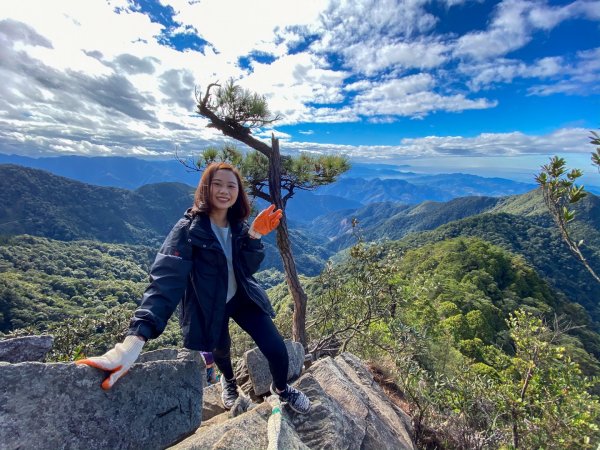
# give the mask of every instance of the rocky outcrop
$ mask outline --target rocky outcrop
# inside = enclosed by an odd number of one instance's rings
[[[329,357],[317,361],[293,384],[307,394],[312,401],[312,409],[309,415],[300,415],[285,406],[281,409],[281,425],[278,441],[278,449],[338,448],[374,450],[389,449],[399,450],[414,449],[410,433],[410,419],[395,405],[388,398],[359,359],[347,352],[333,359]],[[266,402],[244,414],[231,418],[228,413],[212,416],[195,433],[172,448],[178,450],[255,449],[268,447],[267,424],[275,410]],[[208,389],[216,391],[221,387],[214,385]]]
[[[5,450],[50,448],[55,449],[196,449],[290,449],[329,448],[414,450],[410,434],[410,420],[385,394],[359,359],[348,353],[319,360],[301,374],[294,384],[309,396],[312,404],[311,412],[306,415],[297,414],[272,395],[267,401],[254,394],[264,388],[249,388],[246,393],[254,395],[253,401],[244,393],[231,411],[225,411],[220,400],[220,383],[201,389],[206,373],[203,359],[198,352],[172,349],[143,353],[128,374],[108,392],[99,388],[105,374],[93,368],[66,363],[43,364],[38,362],[0,363],[0,449]],[[249,382],[268,378],[268,366],[253,349],[243,359],[252,363],[244,369]],[[305,356],[296,343],[286,343],[290,348],[290,365],[295,367]],[[300,371],[295,368],[290,371],[292,379]]]
[[[48,335],[43,335],[39,336],[26,336],[0,340],[0,362],[17,363],[31,361],[37,361],[41,362],[45,361],[46,355],[51,349],[53,344],[54,338]]]
[[[77,366],[72,363],[50,363],[29,362],[14,364],[0,363],[0,446],[3,450],[50,449],[162,449],[193,433],[201,423],[202,393],[202,381],[205,371],[201,358],[185,352],[180,359],[158,360],[137,364],[109,391],[102,390],[100,385],[105,376],[103,372],[87,366]]]

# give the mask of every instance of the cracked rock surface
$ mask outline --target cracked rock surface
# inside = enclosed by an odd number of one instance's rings
[[[414,450],[410,432],[410,418],[392,403],[360,360],[350,353],[344,353],[333,359],[329,357],[317,361],[293,384],[310,397],[312,405],[311,412],[307,415],[297,414],[285,405],[282,409],[281,429],[275,449],[333,449]],[[218,415],[220,386],[215,385],[208,388],[212,393],[205,397],[204,409],[209,417],[195,433],[172,448],[178,450],[263,449],[268,447],[267,431],[268,421],[271,416],[271,408],[266,402],[251,410],[233,418],[224,410]]]
[[[288,351],[296,366],[290,373],[290,382],[309,396],[312,404],[311,412],[306,415],[297,414],[286,405],[272,407],[259,395],[270,376],[268,366],[253,349],[246,353],[243,371],[246,381],[240,384],[241,397],[232,411],[226,411],[221,404],[221,384],[205,387],[206,369],[200,353],[187,350],[164,349],[143,353],[131,370],[108,391],[101,390],[100,384],[106,375],[100,370],[71,363],[0,362],[0,450],[53,449],[209,449],[214,450],[237,449],[267,449],[296,450],[315,449],[412,450],[410,419],[388,398],[361,361],[350,353],[321,359],[302,372],[303,348],[288,343],[295,351]],[[273,420],[277,420],[277,433],[273,434]],[[267,429],[271,419],[271,433]],[[29,341],[39,347],[36,340]]]
[[[0,362],[0,449],[162,449],[193,433],[200,426],[202,402],[202,378],[205,371],[204,365],[197,360],[188,359],[158,360],[133,365],[128,374],[118,381],[110,391],[104,391],[100,385],[105,376],[102,371],[86,366],[77,366],[73,363],[52,363],[26,362],[15,364]]]

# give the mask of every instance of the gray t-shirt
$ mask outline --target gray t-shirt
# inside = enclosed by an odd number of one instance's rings
[[[237,284],[233,268],[232,257],[232,235],[229,226],[223,228],[211,222],[211,227],[223,249],[227,260],[228,272],[228,287],[226,301],[229,301],[235,294],[237,290]]]

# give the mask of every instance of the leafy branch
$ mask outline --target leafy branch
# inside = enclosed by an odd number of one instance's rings
[[[571,235],[567,226],[575,217],[575,212],[571,206],[583,199],[587,194],[583,185],[579,186],[574,183],[584,174],[579,168],[567,171],[565,159],[554,155],[549,163],[542,166],[542,171],[534,177],[542,190],[544,201],[554,221],[558,227],[562,237],[569,249],[582,263],[595,280],[600,283],[600,278],[589,264],[581,250],[583,240],[576,241]],[[600,162],[600,147],[592,155],[592,163],[596,165]],[[591,142],[600,144],[600,138],[597,134],[592,132],[594,137]]]

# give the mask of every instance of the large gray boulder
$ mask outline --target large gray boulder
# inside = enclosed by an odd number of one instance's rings
[[[248,351],[244,355],[244,363],[247,368],[250,380],[254,390],[254,395],[259,396],[266,394],[270,392],[270,386],[272,382],[272,377],[269,368],[267,359],[257,347]],[[305,352],[303,346],[299,343],[288,340],[284,340],[287,349],[289,362],[288,371],[288,380],[296,380],[301,373],[303,368]]]
[[[47,335],[41,335],[39,336],[25,336],[0,340],[0,361],[12,363],[17,363],[31,361],[44,361],[48,352],[51,350],[54,340],[53,336]]]
[[[106,374],[94,368],[67,363],[46,364],[34,362],[14,364],[0,363],[0,445],[3,450],[50,449],[163,449],[194,433],[201,423],[202,394],[202,379],[205,375],[205,365],[187,353],[182,359],[170,360],[157,360],[134,365],[128,374],[118,381],[110,391],[103,391],[100,385]]]
[[[326,358],[318,361],[311,369],[310,374],[335,405],[327,407],[327,414],[320,420],[321,424],[312,421],[309,428],[310,432],[305,435],[302,431],[304,425],[302,417],[294,417],[294,424],[304,443],[311,444],[306,440],[314,438],[314,426],[320,427],[326,433],[330,421],[337,423],[346,422],[345,436],[330,436],[332,448],[340,446],[347,448],[382,450],[414,449],[410,432],[410,418],[401,410],[392,403],[360,360],[350,353],[344,353],[334,359]],[[307,378],[298,384],[301,390],[304,384],[311,386],[312,381]],[[318,446],[329,447],[322,440]]]

